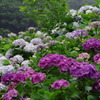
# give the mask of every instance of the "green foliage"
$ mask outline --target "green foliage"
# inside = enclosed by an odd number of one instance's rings
[[[24,6],[20,7],[22,9],[19,9],[23,12],[24,12],[37,22],[39,28],[42,28],[43,31],[48,31],[48,32],[53,28],[54,28],[56,24],[62,22],[60,23],[64,22],[66,13],[67,11],[68,5],[67,7],[66,0],[24,0],[23,3],[24,4],[25,4]]]

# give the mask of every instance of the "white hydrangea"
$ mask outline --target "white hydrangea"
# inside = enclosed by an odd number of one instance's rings
[[[10,49],[6,52],[5,57],[8,59],[11,57],[14,50],[15,49]]]
[[[70,14],[73,16],[75,16],[77,13],[77,11],[73,9],[71,9],[68,13],[67,15]]]
[[[2,69],[2,73],[3,75],[8,73],[13,72],[15,71],[13,66],[11,65],[6,65],[8,66],[3,66]]]
[[[37,47],[38,46],[35,46],[31,43],[30,43],[26,44],[26,46],[24,48],[25,51],[30,52],[35,52]]]
[[[21,65],[29,65],[30,63],[30,61],[28,60],[26,60],[22,62]]]
[[[82,12],[86,11],[86,14],[90,13],[94,11],[96,11],[94,12],[100,11],[100,9],[94,6],[95,7],[91,6],[83,6],[79,9],[78,13],[82,13]]]
[[[1,39],[4,37],[0,36],[0,40]]]
[[[39,38],[35,38],[31,40],[30,43],[35,44],[37,45],[42,43],[42,40]]]
[[[26,33],[22,31],[17,33],[20,35],[24,35]]]
[[[37,31],[36,34],[37,35],[41,35],[44,34],[40,31]]]
[[[13,44],[14,46],[18,46],[22,47],[26,45],[26,41],[23,39],[18,39],[14,41]]]
[[[79,27],[79,23],[77,22],[73,22],[73,26],[75,27]]]
[[[1,56],[0,59],[0,63],[2,64],[4,60],[8,60],[7,59],[5,56]]]
[[[11,63],[16,64],[17,63],[21,63],[24,59],[21,55],[17,55],[12,58],[10,58]]]
[[[69,38],[70,38],[74,37],[74,33],[73,35],[70,31],[70,33],[66,33],[65,36]]]
[[[16,34],[15,33],[12,33],[8,34],[8,37],[16,36]]]
[[[2,91],[6,90],[7,87],[1,83],[0,84],[0,91]]]
[[[92,13],[93,11],[92,10],[88,10],[87,9],[86,14]]]

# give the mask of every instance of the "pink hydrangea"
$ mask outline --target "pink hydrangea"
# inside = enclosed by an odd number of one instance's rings
[[[14,89],[9,91],[7,92],[9,93],[4,94],[3,99],[4,100],[13,100],[13,98],[17,97],[18,93],[18,91]]]
[[[36,73],[32,75],[31,80],[33,84],[36,84],[45,80],[46,76],[44,73],[38,72],[40,73]]]
[[[86,59],[87,62],[90,57],[91,56],[87,53],[82,53],[78,55],[80,56],[75,59],[78,60],[82,60]]]
[[[59,89],[63,87],[69,87],[70,86],[69,82],[63,79],[59,80],[57,80],[52,84],[51,85],[52,88],[55,89]]]
[[[100,64],[100,54],[96,54],[94,57],[94,62],[98,64]]]

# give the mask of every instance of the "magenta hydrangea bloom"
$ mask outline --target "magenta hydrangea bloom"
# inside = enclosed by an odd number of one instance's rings
[[[100,64],[100,54],[96,54],[94,57],[94,62],[98,64]]]
[[[26,77],[25,77],[24,73],[16,73],[14,77],[14,82],[17,83],[21,82],[26,81]]]
[[[51,85],[52,88],[55,89],[59,89],[63,87],[69,87],[70,86],[69,82],[63,79],[59,80],[57,80],[52,84]]]
[[[100,51],[100,39],[92,38],[90,39],[85,41],[82,45],[83,48],[88,51],[91,50]]]
[[[14,89],[9,91],[7,92],[9,93],[4,94],[3,99],[4,100],[13,100],[13,98],[17,97],[18,93],[18,91]]]
[[[24,74],[26,78],[26,79],[32,76],[35,72],[34,70],[27,70],[29,71],[25,71]]]
[[[38,66],[42,69],[46,68],[46,69],[50,67],[51,65],[52,67],[52,62],[50,58],[48,57],[44,57],[42,58],[41,58],[38,64]]]
[[[32,68],[28,66],[24,66],[20,67],[17,69],[19,73],[20,72],[24,72],[30,70],[32,70]]]
[[[4,84],[9,84],[14,81],[15,73],[7,73],[9,74],[5,74],[5,75],[1,77],[1,82]]]
[[[46,76],[44,73],[38,72],[40,73],[36,73],[32,75],[31,80],[33,84],[36,84],[45,80]]]
[[[99,91],[100,93],[100,79],[96,81],[92,86],[92,90],[97,91]]]
[[[100,77],[100,73],[96,70],[96,67],[92,64],[87,63],[85,62],[81,62],[83,63],[79,63],[75,65],[70,67],[71,76],[81,78],[99,78]]]

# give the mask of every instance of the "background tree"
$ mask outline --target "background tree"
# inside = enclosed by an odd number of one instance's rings
[[[21,12],[19,10],[19,6],[23,5],[22,4],[22,1],[24,0],[0,0],[0,35],[6,36],[6,33],[13,32],[18,33],[20,31],[24,31],[30,26],[35,26],[35,25],[32,20],[31,22],[28,18],[27,20],[27,16]]]

